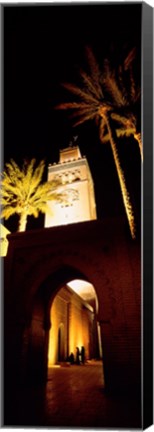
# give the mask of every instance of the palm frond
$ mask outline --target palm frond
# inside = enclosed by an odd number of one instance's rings
[[[19,167],[13,159],[11,159],[9,163],[6,163],[5,167],[6,171],[6,174],[7,172],[9,176],[11,181],[13,181],[16,179],[14,178],[22,179],[23,177],[23,172],[21,171]]]
[[[122,65],[120,65],[118,69],[118,73],[117,78],[119,88],[123,96],[123,99],[125,106],[128,104],[129,96],[129,92],[127,90],[125,80],[125,76],[124,74]]]
[[[117,138],[121,138],[125,137],[129,138],[131,135],[134,136],[134,128],[127,128],[129,129],[123,128],[117,128],[115,131]],[[109,134],[104,132],[104,134],[102,134],[102,141],[104,144],[110,141],[110,138]]]
[[[92,81],[93,81],[95,86],[97,90],[98,96],[99,94],[99,98],[102,98],[103,96],[102,85],[101,87],[100,80],[101,74],[98,63],[93,53],[92,49],[88,46],[87,45],[85,49],[86,53],[86,58],[87,58],[90,69]]]
[[[106,59],[104,62],[104,67],[103,84],[104,86],[107,91],[112,98],[112,101],[116,101],[116,105],[119,106],[124,106],[124,100],[123,95],[120,89],[116,80],[115,75],[111,69],[109,61]]]
[[[64,102],[62,103],[61,103],[55,106],[55,109],[60,109],[64,110],[67,109],[65,110],[70,109],[77,109],[81,107],[86,108],[84,107],[88,107],[88,104],[86,103],[80,102],[76,103],[78,102]]]
[[[30,178],[28,175],[28,171],[30,170],[27,170],[27,176],[25,178],[25,185],[27,182],[28,189],[29,187],[28,195],[29,197],[32,193],[36,192],[35,191],[38,187],[42,179],[42,177],[44,170],[45,165],[43,159],[39,164],[35,169],[35,170],[30,173]]]
[[[141,96],[141,88],[138,86],[136,86],[136,95],[135,93],[133,102],[135,103],[139,101]]]
[[[124,116],[118,113],[114,112],[112,112],[111,116],[113,120],[117,121],[117,122],[122,124],[126,127],[127,127],[128,121],[128,117],[126,116]]]
[[[97,99],[92,96],[90,92],[86,92],[85,90],[81,89],[77,86],[74,84],[68,83],[63,84],[63,86],[69,91],[80,98],[80,99],[86,101],[84,102],[92,103],[90,102],[95,103],[97,102]]]
[[[118,128],[120,129],[116,129],[116,134],[118,138],[126,136],[127,137],[131,137],[129,136],[134,135],[134,128],[125,128],[127,129],[123,128],[125,129],[120,128],[122,129]]]
[[[10,206],[8,206],[2,209],[2,211],[0,213],[0,217],[6,219],[6,220],[10,218],[10,217],[16,213],[16,209],[15,207],[13,208],[11,204]]]
[[[130,71],[130,97],[131,101],[134,101],[136,94],[136,87],[134,77],[132,72],[132,68]]]
[[[101,95],[100,92],[97,87],[94,83],[92,79],[85,71],[81,70],[80,71],[80,75],[83,81],[83,84],[85,84],[85,86],[88,90],[88,92],[90,91],[94,96],[95,98],[100,99],[102,97],[102,93]]]
[[[124,69],[127,70],[129,68],[136,56],[136,47],[133,47],[128,54],[124,61]]]
[[[88,112],[86,116],[86,114],[82,116],[80,116],[79,120],[74,123],[73,126],[74,127],[78,126],[78,125],[82,124],[87,121],[92,120],[94,119],[96,114],[92,114],[94,115],[90,114],[89,116]]]
[[[71,118],[82,117],[83,115],[87,115],[88,114],[91,118],[91,116],[96,115],[97,111],[98,113],[98,108],[92,107],[91,106],[91,110],[89,106],[89,108],[81,109],[75,111],[71,114],[70,115],[69,117]]]

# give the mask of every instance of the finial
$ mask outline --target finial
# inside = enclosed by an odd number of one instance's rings
[[[69,143],[69,147],[73,147],[73,145],[74,145],[78,138],[77,134],[76,136],[73,136]]]

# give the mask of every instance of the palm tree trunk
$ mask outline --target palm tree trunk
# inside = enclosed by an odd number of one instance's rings
[[[19,222],[18,231],[21,232],[25,231],[27,223],[27,214],[26,212],[22,212],[20,216]]]
[[[125,181],[125,178],[121,166],[118,154],[116,143],[116,137],[114,137],[114,132],[112,128],[109,116],[106,114],[104,118],[105,118],[106,123],[110,139],[110,142],[113,155],[117,171],[121,189],[122,196],[128,220],[132,238],[135,239],[135,223],[132,206],[130,200]]]
[[[134,137],[137,141],[139,146],[141,157],[142,163],[143,161],[143,146],[142,142],[141,133],[137,133],[137,131],[134,135]]]

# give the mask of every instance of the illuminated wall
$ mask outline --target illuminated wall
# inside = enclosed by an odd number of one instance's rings
[[[72,352],[76,356],[76,348],[78,345],[79,349],[83,346],[85,347],[86,357],[88,359],[90,354],[89,349],[90,343],[92,343],[91,338],[90,332],[92,327],[93,319],[93,308],[85,302],[74,292],[68,287],[63,287],[58,293],[53,302],[51,309],[51,328],[49,338],[48,363],[49,366],[53,365],[61,361],[65,361]],[[61,351],[61,359],[59,355]]]
[[[54,202],[48,203],[51,209],[51,214],[46,214],[45,219],[45,227],[60,225],[83,221],[96,219],[96,208],[94,190],[93,182],[89,166],[86,157],[82,158],[78,147],[71,147],[60,152],[60,159],[58,164],[49,165],[48,172],[48,181],[58,178],[61,182],[60,192],[64,194],[64,199],[62,203]]]

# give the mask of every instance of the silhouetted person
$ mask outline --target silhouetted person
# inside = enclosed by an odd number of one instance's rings
[[[85,349],[83,345],[81,348],[81,361],[83,365],[85,362]]]
[[[76,364],[80,365],[78,364],[80,364],[80,360],[79,356],[80,356],[79,348],[77,346],[76,348]]]
[[[74,355],[75,354],[71,353],[69,359],[70,363],[73,364],[74,364]]]

